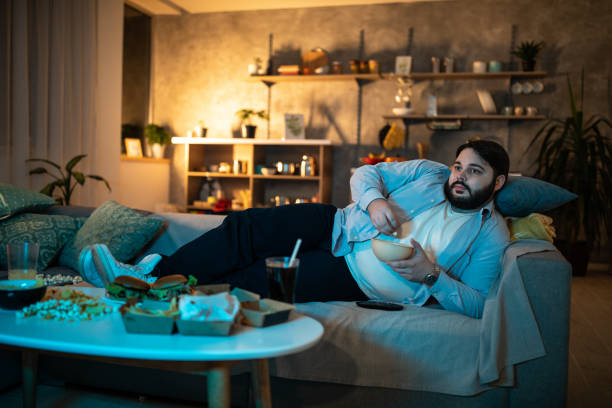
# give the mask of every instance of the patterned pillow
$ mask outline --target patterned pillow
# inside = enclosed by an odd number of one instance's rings
[[[21,212],[25,212],[31,210],[42,210],[50,207],[56,204],[56,201],[52,198],[43,194],[11,185],[10,184],[0,183],[0,220],[4,219]]]
[[[163,221],[144,216],[136,211],[112,201],[107,201],[94,211],[79,230],[72,241],[68,242],[62,251],[59,261],[60,265],[70,267],[78,272],[78,258],[81,251],[86,246],[96,244],[105,244],[117,260],[121,262],[128,262],[152,239],[163,225]]]
[[[37,242],[39,245],[38,270],[41,271],[47,268],[66,243],[74,237],[79,227],[77,221],[71,217],[67,216],[24,213],[15,216],[0,222],[0,269],[7,269],[7,264],[6,243]]]

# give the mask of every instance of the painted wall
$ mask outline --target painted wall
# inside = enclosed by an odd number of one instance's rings
[[[560,117],[568,113],[565,79],[566,72],[576,77],[584,66],[586,74],[585,99],[586,111],[610,115],[610,71],[612,59],[608,44],[611,40],[612,2],[605,0],[561,0],[551,1],[511,0],[467,0],[418,3],[237,12],[155,17],[153,21],[152,46],[152,121],[169,127],[174,135],[183,136],[202,119],[211,137],[232,137],[238,125],[234,112],[242,107],[267,108],[267,88],[262,84],[245,81],[248,65],[256,57],[268,58],[268,34],[274,35],[274,55],[276,63],[298,63],[300,54],[318,46],[329,51],[331,60],[342,61],[347,71],[349,59],[359,58],[360,30],[364,32],[363,58],[379,60],[383,72],[393,71],[395,55],[413,55],[413,72],[430,71],[430,57],[454,56],[456,72],[470,70],[473,60],[499,60],[508,66],[514,31],[515,41],[542,40],[547,43],[538,62],[538,68],[549,72],[543,94],[510,97],[508,81],[470,81],[435,83],[423,82],[416,86],[414,107],[417,112],[425,112],[424,94],[433,90],[439,96],[439,113],[481,113],[475,89],[485,88],[492,92],[498,107],[510,104],[536,106],[548,116]],[[378,132],[385,122],[381,115],[389,114],[394,106],[395,83],[378,80],[363,87],[361,138],[357,138],[357,84],[352,82],[327,82],[281,83],[272,87],[270,131],[273,139],[282,137],[284,130],[283,112],[302,113],[308,126],[306,138],[328,138],[334,145],[333,203],[342,207],[350,201],[348,186],[350,168],[359,165],[358,158],[370,152],[379,153]],[[507,146],[511,156],[511,170],[529,174],[533,153],[525,155],[527,144],[543,122],[467,122],[465,130],[452,132],[430,131],[423,124],[410,126],[407,148],[399,153],[416,158],[416,142],[430,143],[430,159],[450,163],[456,146],[472,136],[493,137]],[[171,202],[181,203],[183,199],[183,148],[174,148],[171,176]],[[265,137],[266,123],[260,123],[259,137]]]

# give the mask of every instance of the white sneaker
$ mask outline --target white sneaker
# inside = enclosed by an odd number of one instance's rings
[[[146,256],[136,265],[130,265],[119,262],[115,259],[106,245],[102,244],[96,244],[92,246],[84,248],[79,257],[79,264],[83,278],[93,285],[99,287],[104,287],[113,281],[117,276],[124,275],[132,276],[146,281],[150,283],[156,282],[157,278],[150,275],[161,258],[159,254],[151,254]]]

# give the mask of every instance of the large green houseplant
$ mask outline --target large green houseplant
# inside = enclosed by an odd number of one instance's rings
[[[59,195],[55,197],[56,201],[61,205],[70,205],[72,194],[75,188],[79,185],[83,186],[87,178],[93,179],[104,183],[109,191],[111,191],[108,181],[99,175],[89,174],[86,175],[81,172],[74,169],[77,164],[88,155],[82,154],[74,157],[67,162],[63,169],[55,162],[45,159],[37,158],[27,159],[26,162],[40,162],[48,164],[55,168],[58,174],[54,174],[44,167],[38,167],[29,171],[29,175],[38,174],[47,174],[55,180],[49,183],[40,190],[41,193],[52,197],[57,188]]]
[[[584,82],[584,72],[581,73],[580,99],[577,105],[569,75],[567,79],[570,113],[566,118],[549,120],[537,133],[529,145],[528,149],[541,142],[536,162],[537,167],[535,176],[565,188],[577,194],[578,198],[560,208],[555,215],[558,234],[561,239],[557,244],[566,255],[581,253],[578,248],[582,247],[582,262],[581,266],[574,262],[572,267],[586,270],[589,252],[596,246],[605,241],[610,225],[610,203],[612,203],[612,142],[609,135],[612,124],[608,119],[599,115],[593,115],[586,119],[583,110]]]

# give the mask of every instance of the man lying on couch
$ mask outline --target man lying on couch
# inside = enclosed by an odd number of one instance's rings
[[[492,141],[477,140],[458,146],[455,162],[449,167],[425,159],[360,167],[351,178],[353,203],[342,209],[326,204],[303,204],[245,210],[228,215],[221,225],[183,246],[170,256],[150,255],[134,266],[117,262],[105,245],[89,245],[80,254],[79,265],[82,276],[95,286],[102,286],[101,272],[112,278],[126,274],[152,281],[157,277],[177,273],[194,275],[202,283],[224,282],[266,295],[268,291],[265,268],[265,257],[289,255],[298,237],[303,240],[296,292],[296,302],[367,299],[382,299],[420,305],[436,300],[443,308],[477,318],[481,317],[487,292],[500,272],[502,254],[509,241],[508,231],[501,215],[496,211],[493,199],[506,182],[510,160],[503,147]],[[417,250],[411,259],[382,263],[373,254],[370,240],[380,235],[395,235],[400,242],[410,243]]]

